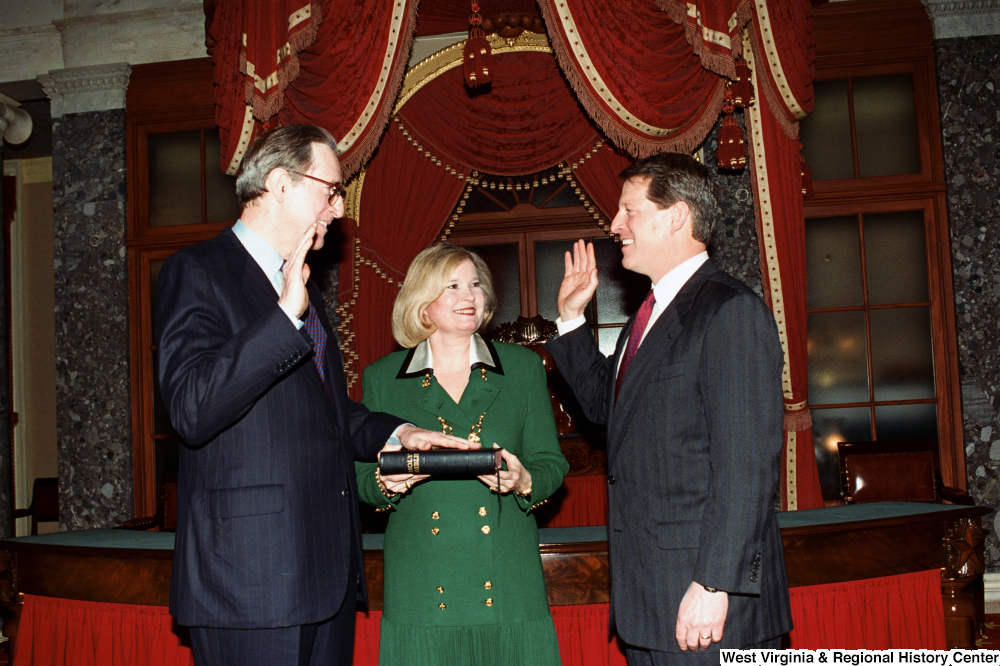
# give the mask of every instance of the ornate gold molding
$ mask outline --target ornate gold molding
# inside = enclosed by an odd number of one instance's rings
[[[408,100],[424,86],[445,72],[462,65],[465,39],[439,51],[417,63],[407,71],[400,92],[393,110],[393,114],[398,113]],[[494,34],[487,37],[494,55],[515,52],[537,52],[552,53],[552,48],[546,35],[524,32],[519,37],[508,39]]]

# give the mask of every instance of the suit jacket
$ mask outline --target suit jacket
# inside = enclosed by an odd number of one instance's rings
[[[170,599],[170,611],[182,625],[227,628],[272,628],[317,622],[333,616],[345,601],[353,606],[358,580],[347,580],[352,557],[359,567],[362,559],[353,459],[372,459],[402,420],[370,411],[348,399],[343,369],[318,290],[310,283],[310,297],[328,333],[326,371],[334,392],[329,400],[313,360],[313,342],[304,329],[298,331],[277,303],[277,292],[230,228],[216,238],[179,251],[166,260],[158,278],[155,323],[161,392],[173,425],[183,442],[179,452],[177,529]]]
[[[613,358],[603,357],[586,326],[551,341],[546,345],[591,420],[607,424],[609,483],[609,537],[612,613],[621,638],[634,646],[676,653],[675,626],[680,603],[692,581],[729,592],[729,608],[722,641],[711,649],[743,647],[773,638],[791,630],[791,618],[781,538],[774,510],[782,446],[783,408],[781,381],[783,358],[774,318],[765,304],[747,286],[707,262],[693,275],[646,333],[614,404],[614,387],[618,361],[624,350],[633,322],[624,327]]]

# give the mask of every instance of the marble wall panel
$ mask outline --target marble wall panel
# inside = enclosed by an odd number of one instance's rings
[[[969,492],[979,503],[999,510],[983,522],[987,528],[986,553],[988,571],[1000,572],[1000,429],[996,410],[1000,393],[1000,259],[1000,207],[997,200],[1000,183],[1000,108],[997,104],[1000,81],[1000,35],[937,40],[935,44],[952,259]]]
[[[715,193],[719,206],[719,216],[716,221],[709,250],[710,257],[724,270],[747,284],[762,297],[758,244],[750,166],[737,171],[719,169],[716,157],[721,120],[713,129],[704,144],[704,161],[712,174],[715,185]],[[745,132],[744,114],[740,110],[734,115]]]
[[[128,291],[125,239],[125,110],[70,114],[56,120],[53,129],[53,177],[57,391],[57,419],[61,530],[112,527],[133,516],[130,422]]]

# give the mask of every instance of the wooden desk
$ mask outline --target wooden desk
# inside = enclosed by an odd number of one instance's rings
[[[879,503],[790,512],[779,515],[790,585],[796,587],[881,577],[941,568],[948,646],[974,648],[977,623],[982,621],[981,579],[984,568],[981,517],[990,512],[988,508],[908,503]],[[0,600],[16,614],[4,626],[4,633],[15,642],[22,593],[76,600],[154,605],[167,605],[174,534],[112,530],[88,530],[0,541]],[[550,605],[607,603],[609,599],[606,528],[600,527],[541,529],[540,542]],[[382,535],[365,535],[365,564],[372,610],[382,609]]]

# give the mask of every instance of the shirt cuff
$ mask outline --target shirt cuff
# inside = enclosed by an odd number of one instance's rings
[[[399,430],[403,427],[407,425],[414,425],[409,423],[404,423],[396,428],[390,436],[387,441],[388,444],[391,444],[402,448],[402,444],[400,439],[398,437]]]
[[[559,335],[562,336],[576,329],[585,324],[586,320],[585,315],[581,315],[567,322],[562,322],[561,317],[556,319],[557,330]]]
[[[296,316],[289,311],[285,306],[280,303],[278,303],[279,306],[286,315],[295,326],[298,331],[304,326],[304,322]]]

